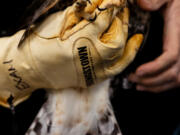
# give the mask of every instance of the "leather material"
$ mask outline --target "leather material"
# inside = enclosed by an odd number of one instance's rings
[[[87,88],[121,72],[132,62],[143,40],[143,34],[137,34],[128,40],[127,41],[128,33],[129,12],[128,8],[122,8],[121,6],[117,6],[115,1],[108,0],[100,1],[94,0],[93,6],[90,5],[82,11],[78,11],[77,5],[75,4],[69,7],[64,11],[55,13],[50,16],[38,27],[35,30],[25,41],[23,47],[18,49],[17,46],[23,34],[24,30],[17,33],[11,37],[1,38],[0,41],[1,45],[0,56],[0,70],[1,74],[0,83],[0,104],[7,107],[9,106],[7,101],[10,96],[14,96],[13,104],[16,105],[28,97],[34,89],[41,88],[61,89],[68,88]],[[96,21],[90,22],[85,19],[81,18],[91,15],[97,15]],[[97,5],[101,8],[108,7],[106,10],[102,11],[96,10]],[[121,5],[122,3],[117,3]]]

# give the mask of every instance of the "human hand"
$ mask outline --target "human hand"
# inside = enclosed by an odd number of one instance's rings
[[[91,4],[85,5],[87,8],[80,10],[79,6],[85,6],[81,3],[75,3],[63,11],[56,12],[48,17],[40,24],[36,27],[23,43],[22,47],[18,48],[18,44],[25,30],[21,30],[12,36],[0,38],[1,47],[0,52],[0,72],[1,76],[0,83],[0,104],[9,108],[8,99],[12,95],[14,99],[12,104],[16,105],[23,101],[35,90],[39,88],[50,88],[54,89],[69,88],[86,88],[109,77],[117,74],[124,70],[133,60],[143,40],[143,34],[135,34],[127,41],[128,34],[129,12],[127,7],[123,8],[118,5],[120,3],[111,0],[91,0]],[[83,2],[87,0],[78,0],[78,2]],[[90,21],[86,20],[90,17]],[[109,7],[106,8],[107,4]]]
[[[92,85],[102,81],[121,72],[131,63],[135,56],[142,42],[143,38],[143,34],[135,34],[127,41],[128,34],[129,12],[128,8],[123,8],[111,0],[105,0],[100,3],[96,9],[97,5],[93,6],[93,2],[99,3],[97,2],[101,0],[91,0],[91,4],[86,5],[94,8],[95,6],[94,12],[89,15],[89,11],[93,11],[88,7],[86,12],[86,7],[81,9],[84,10],[80,10],[79,6],[84,5],[79,3],[72,6],[68,8],[62,13],[58,13],[51,16],[44,21],[34,32],[35,34],[33,38],[34,40],[30,42],[30,47],[35,61],[39,71],[43,73],[43,77],[47,78],[53,88],[57,89],[73,87],[74,88],[86,88]],[[87,21],[90,15],[91,18],[91,14],[97,16],[91,21]],[[79,2],[84,2],[84,0],[79,0]],[[82,16],[86,18],[87,19],[82,19]]]
[[[157,58],[153,61],[144,64],[137,68],[136,72],[130,75],[129,78],[130,81],[137,83],[137,87],[136,85],[137,90],[141,91],[160,92],[180,86],[180,33],[180,17],[179,19],[180,11],[180,1],[178,0],[138,0],[138,3],[143,9],[152,11],[157,10],[164,5],[166,6],[163,13],[164,21],[164,25],[163,46],[163,53]]]

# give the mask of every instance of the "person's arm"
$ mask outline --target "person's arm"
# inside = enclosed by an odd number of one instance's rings
[[[178,0],[138,0],[138,3],[143,9],[152,11],[160,9],[160,7],[165,6],[165,9],[163,13],[165,26],[164,24],[163,45],[163,53],[157,58],[153,61],[144,64],[139,67],[138,68],[135,73],[130,75],[129,80],[133,82],[137,83],[137,90],[144,91],[156,92],[160,92],[175,88],[180,86],[180,16],[179,18],[180,12],[180,1]]]

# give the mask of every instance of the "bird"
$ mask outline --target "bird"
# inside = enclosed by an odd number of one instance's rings
[[[110,95],[110,91],[109,87],[110,83],[110,78],[101,83],[86,89],[75,89],[71,88],[67,89],[63,89],[60,91],[50,90],[47,95],[47,100],[41,108],[38,114],[28,130],[25,135],[122,135],[121,131],[118,124],[114,114],[113,109],[109,100]]]

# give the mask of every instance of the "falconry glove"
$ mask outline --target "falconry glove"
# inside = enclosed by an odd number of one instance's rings
[[[77,2],[63,11],[52,14],[38,26],[34,28],[33,33],[27,37],[22,46],[18,49],[18,44],[24,32],[24,30],[17,32],[14,36],[2,38],[0,40],[1,45],[0,54],[0,72],[1,76],[0,81],[0,104],[7,107],[9,106],[7,102],[10,96],[14,96],[13,104],[16,105],[26,99],[34,89],[41,88],[63,89],[64,88],[85,88],[102,81],[107,78],[115,75],[123,71],[133,60],[143,40],[143,34],[135,34],[127,41],[128,35],[129,11],[124,1],[118,2],[115,0],[102,0],[104,1],[95,0],[90,4],[84,2],[84,0],[78,0]]]

